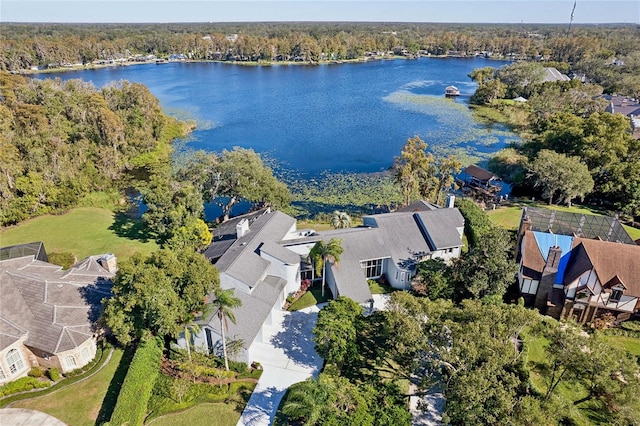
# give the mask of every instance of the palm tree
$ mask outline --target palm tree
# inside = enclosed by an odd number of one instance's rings
[[[313,264],[315,267],[315,273],[318,275],[322,275],[322,295],[324,298],[325,276],[326,276],[325,271],[326,263],[328,260],[334,263],[339,263],[341,254],[343,253],[343,249],[341,245],[342,241],[341,239],[332,238],[327,244],[322,240],[318,241],[314,246],[309,253],[308,258]]]
[[[235,324],[236,322],[235,316],[232,310],[234,308],[240,307],[242,304],[240,299],[234,296],[233,289],[229,289],[227,290],[218,290],[215,292],[216,298],[212,303],[215,309],[215,313],[220,321],[224,361],[226,370],[229,370],[227,354],[225,331],[228,331],[228,320]]]
[[[184,333],[189,362],[193,361],[192,360],[190,347],[190,343],[193,336],[197,335],[201,328],[198,323],[193,322],[190,323],[186,323],[183,325],[184,329]]]
[[[318,379],[311,378],[303,382],[295,384],[291,387],[282,409],[283,413],[291,419],[304,419],[304,425],[307,426],[315,425],[321,420],[329,394],[327,386]]]
[[[351,218],[346,212],[342,212],[337,210],[333,212],[333,214],[330,223],[335,229],[343,229],[351,227]]]

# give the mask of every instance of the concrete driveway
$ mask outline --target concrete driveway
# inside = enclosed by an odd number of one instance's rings
[[[66,424],[58,419],[45,413],[29,409],[11,408],[0,409],[0,423],[4,426],[66,426]]]
[[[255,360],[262,364],[264,371],[237,425],[242,426],[268,426],[273,422],[278,406],[288,387],[311,377],[317,377],[323,365],[323,360],[314,350],[315,345],[312,340],[312,331],[316,324],[318,311],[322,305],[318,305],[294,312],[279,312],[280,317],[270,326],[264,326],[263,331],[265,338],[269,343],[256,343],[257,347],[254,353],[259,353]]]

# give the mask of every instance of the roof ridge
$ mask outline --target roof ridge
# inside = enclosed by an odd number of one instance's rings
[[[269,215],[264,224],[255,232],[250,240],[251,241],[257,238],[272,220],[279,211],[276,210],[271,212],[265,213],[257,218],[255,219],[257,220],[268,215]],[[241,256],[237,254],[227,267],[227,271],[238,262]],[[242,245],[243,243],[239,243],[242,238],[235,240],[234,242],[225,253],[225,254],[237,245]],[[240,250],[242,254],[245,250]],[[244,242],[245,246],[248,242]],[[251,235],[251,233],[247,235]]]
[[[15,328],[24,332],[24,333],[28,333],[29,330],[23,328],[23,327],[16,323],[1,315],[0,316],[0,320],[1,320]],[[7,334],[5,333],[4,333],[0,332],[0,334]]]

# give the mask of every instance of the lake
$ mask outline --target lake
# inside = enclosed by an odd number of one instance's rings
[[[186,145],[191,148],[218,151],[236,146],[252,148],[278,164],[278,168],[306,179],[324,172],[374,172],[388,169],[408,138],[417,135],[427,142],[431,150],[437,153],[457,153],[465,163],[481,161],[518,137],[502,126],[488,127],[474,121],[467,104],[476,87],[467,75],[475,68],[489,66],[498,67],[504,63],[478,58],[422,58],[414,60],[404,59],[310,66],[296,65],[246,66],[223,63],[177,63],[136,65],[38,75],[37,78],[58,77],[62,79],[81,78],[101,87],[118,80],[144,83],[159,100],[165,112],[179,118],[196,120],[197,126]],[[461,97],[446,100],[444,92],[447,85],[455,85],[461,90]]]

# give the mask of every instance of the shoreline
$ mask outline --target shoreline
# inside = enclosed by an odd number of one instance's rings
[[[460,59],[475,59],[479,56],[430,55],[420,55],[413,57],[409,57],[401,55],[393,55],[395,56],[373,58],[363,57],[353,59],[335,60],[307,61],[238,61],[216,60],[178,60],[162,62],[151,61],[139,62],[122,62],[110,64],[92,64],[65,66],[44,69],[30,70],[6,71],[12,74],[21,75],[31,75],[78,71],[93,70],[114,67],[124,67],[140,65],[156,65],[160,66],[173,63],[217,63],[249,67],[293,66],[309,66],[332,65],[339,65],[347,63],[362,63],[402,59],[407,60],[415,60],[424,58],[447,59],[451,58]],[[489,60],[505,61],[503,58],[483,58]]]

